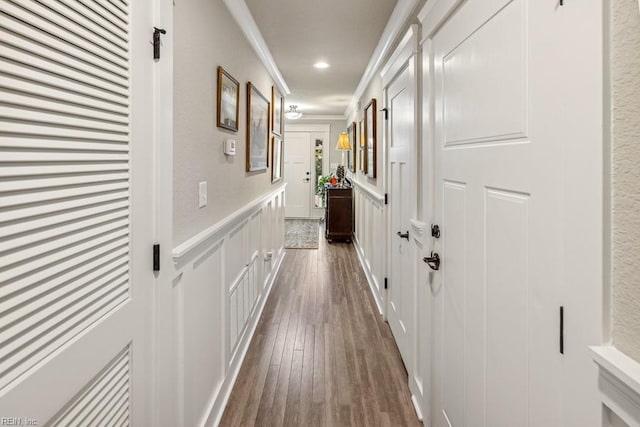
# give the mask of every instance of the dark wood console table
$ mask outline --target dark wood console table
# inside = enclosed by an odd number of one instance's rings
[[[351,241],[353,230],[353,197],[351,188],[341,188],[328,186],[326,189],[325,228],[325,238],[330,241],[334,239]]]

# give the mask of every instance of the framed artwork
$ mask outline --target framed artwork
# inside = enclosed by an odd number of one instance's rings
[[[364,161],[364,148],[365,144],[364,127],[364,120],[360,120],[358,124],[358,133],[359,143],[357,146],[359,160],[358,158],[358,162],[359,170],[364,171],[365,164]]]
[[[222,66],[218,66],[218,73],[217,100],[217,126],[226,129],[236,132],[238,131],[239,101],[239,82],[232,77],[229,73],[224,70]]]
[[[357,124],[353,121],[347,129],[347,133],[349,138],[349,143],[351,148],[351,152],[348,155],[347,165],[348,169],[355,173],[356,171],[357,136]]]
[[[272,158],[272,183],[279,181],[283,176],[283,162],[284,150],[282,137],[274,136],[272,138],[271,150]]]
[[[273,133],[279,136],[282,136],[283,126],[284,128],[283,119],[284,97],[279,93],[278,89],[274,86],[272,86],[272,94],[271,103],[272,101],[271,128]]]
[[[376,178],[377,144],[377,132],[376,123],[377,108],[376,99],[374,98],[367,105],[364,110],[365,134],[365,174],[370,178]]]
[[[246,162],[246,170],[249,172],[258,171],[267,169],[268,165],[269,122],[270,104],[267,98],[262,95],[249,81],[247,84],[247,139]]]

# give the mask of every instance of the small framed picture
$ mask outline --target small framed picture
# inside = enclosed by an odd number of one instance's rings
[[[370,178],[376,178],[377,150],[377,130],[376,126],[377,124],[376,120],[377,108],[376,100],[374,97],[364,109],[365,133],[365,174]]]
[[[283,126],[284,128],[283,119],[284,98],[275,86],[272,86],[272,98],[271,100],[272,104],[271,125],[272,133],[282,137]]]
[[[218,73],[217,102],[217,126],[226,129],[237,132],[238,128],[239,102],[239,82],[232,77],[229,73],[224,70],[222,66],[218,66]]]
[[[282,137],[274,136],[272,138],[271,150],[272,154],[272,183],[279,181],[283,176],[283,166],[284,150]]]
[[[267,169],[268,165],[269,122],[270,104],[267,98],[263,95],[253,86],[251,82],[247,82],[247,139],[246,162],[246,172],[258,171]]]
[[[348,154],[349,158],[347,162],[347,166],[349,170],[350,170],[354,173],[356,172],[356,168],[357,152],[358,152],[357,145],[357,126],[356,122],[352,122],[350,126],[347,128],[347,132],[349,139],[349,143],[352,151]]]
[[[365,166],[364,159],[364,148],[365,144],[364,127],[364,120],[360,120],[358,124],[358,139],[359,143],[357,144],[358,156],[358,170],[365,172],[364,171]]]

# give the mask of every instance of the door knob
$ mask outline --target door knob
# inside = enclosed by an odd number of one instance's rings
[[[439,270],[440,263],[441,261],[439,256],[438,253],[431,251],[431,256],[423,258],[423,261],[428,264],[431,269],[436,271]]]
[[[397,235],[401,238],[404,238],[408,240],[409,240],[409,231],[408,231],[404,234],[399,231],[398,233],[397,231]]]

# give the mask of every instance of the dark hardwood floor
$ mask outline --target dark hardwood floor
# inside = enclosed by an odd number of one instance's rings
[[[221,422],[221,426],[420,426],[412,405],[407,384],[407,375],[389,328],[378,313],[353,246],[345,243],[328,244],[322,237],[319,250],[288,249],[280,273],[265,307]]]

